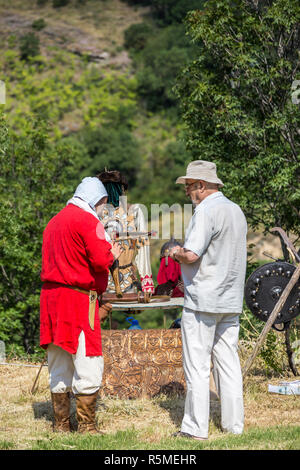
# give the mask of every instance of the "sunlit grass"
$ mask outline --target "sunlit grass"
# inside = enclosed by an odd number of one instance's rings
[[[42,370],[35,395],[30,393],[38,368],[6,365],[0,367],[0,450],[130,450],[212,450],[216,449],[257,450],[300,450],[300,396],[277,395],[268,393],[268,383],[278,383],[278,377],[269,377],[255,369],[252,375],[247,376],[244,386],[245,428],[243,435],[233,435],[222,432],[220,425],[220,403],[216,396],[211,397],[211,416],[208,441],[198,442],[189,439],[171,437],[180,428],[184,407],[184,396],[160,395],[152,399],[142,398],[131,400],[105,396],[99,398],[96,415],[98,426],[106,435],[82,435],[77,433],[59,434],[52,432],[52,409],[48,381],[48,372],[46,366]],[[72,399],[71,419],[75,424],[76,418],[75,399]],[[291,380],[291,376],[286,375],[285,380]]]

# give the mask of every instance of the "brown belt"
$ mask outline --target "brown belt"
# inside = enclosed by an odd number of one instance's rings
[[[92,330],[94,330],[96,304],[98,295],[96,291],[91,290],[87,290],[77,287],[55,282],[54,284],[58,284],[60,286],[69,288],[85,294],[90,296],[89,297],[89,324]]]
[[[89,295],[89,324],[92,330],[94,330],[96,304],[98,295],[96,291],[90,290],[86,290],[78,287],[65,285],[67,286],[66,287],[70,288],[79,292]]]

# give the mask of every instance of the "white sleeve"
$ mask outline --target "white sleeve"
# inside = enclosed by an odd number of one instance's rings
[[[137,267],[141,282],[143,292],[147,292],[154,293],[154,285],[152,275],[151,263],[150,258],[150,246],[149,239],[141,239],[141,241],[137,241],[136,245],[137,249],[137,254],[135,258],[135,263]],[[137,205],[135,205],[135,224],[137,232],[147,232],[148,228],[146,224],[145,218],[141,208]]]
[[[200,210],[195,212],[191,220],[191,226],[189,227],[186,239],[185,238],[184,248],[195,253],[199,257],[201,257],[207,248],[209,244],[214,233],[213,223],[211,218],[210,218],[205,210]]]

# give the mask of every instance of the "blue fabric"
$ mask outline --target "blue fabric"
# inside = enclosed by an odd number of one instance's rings
[[[74,197],[78,197],[89,204],[92,209],[95,210],[95,204],[99,202],[103,197],[108,197],[108,194],[102,182],[96,177],[85,177],[82,181],[78,186],[74,194]]]

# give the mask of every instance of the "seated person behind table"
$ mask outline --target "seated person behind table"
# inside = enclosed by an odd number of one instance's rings
[[[155,290],[155,295],[169,295],[172,297],[183,297],[184,295],[183,285],[181,277],[181,269],[180,264],[168,256],[168,253],[171,247],[181,245],[172,237],[170,241],[164,244],[161,249],[160,260],[160,265],[158,273],[157,278],[158,285]]]

